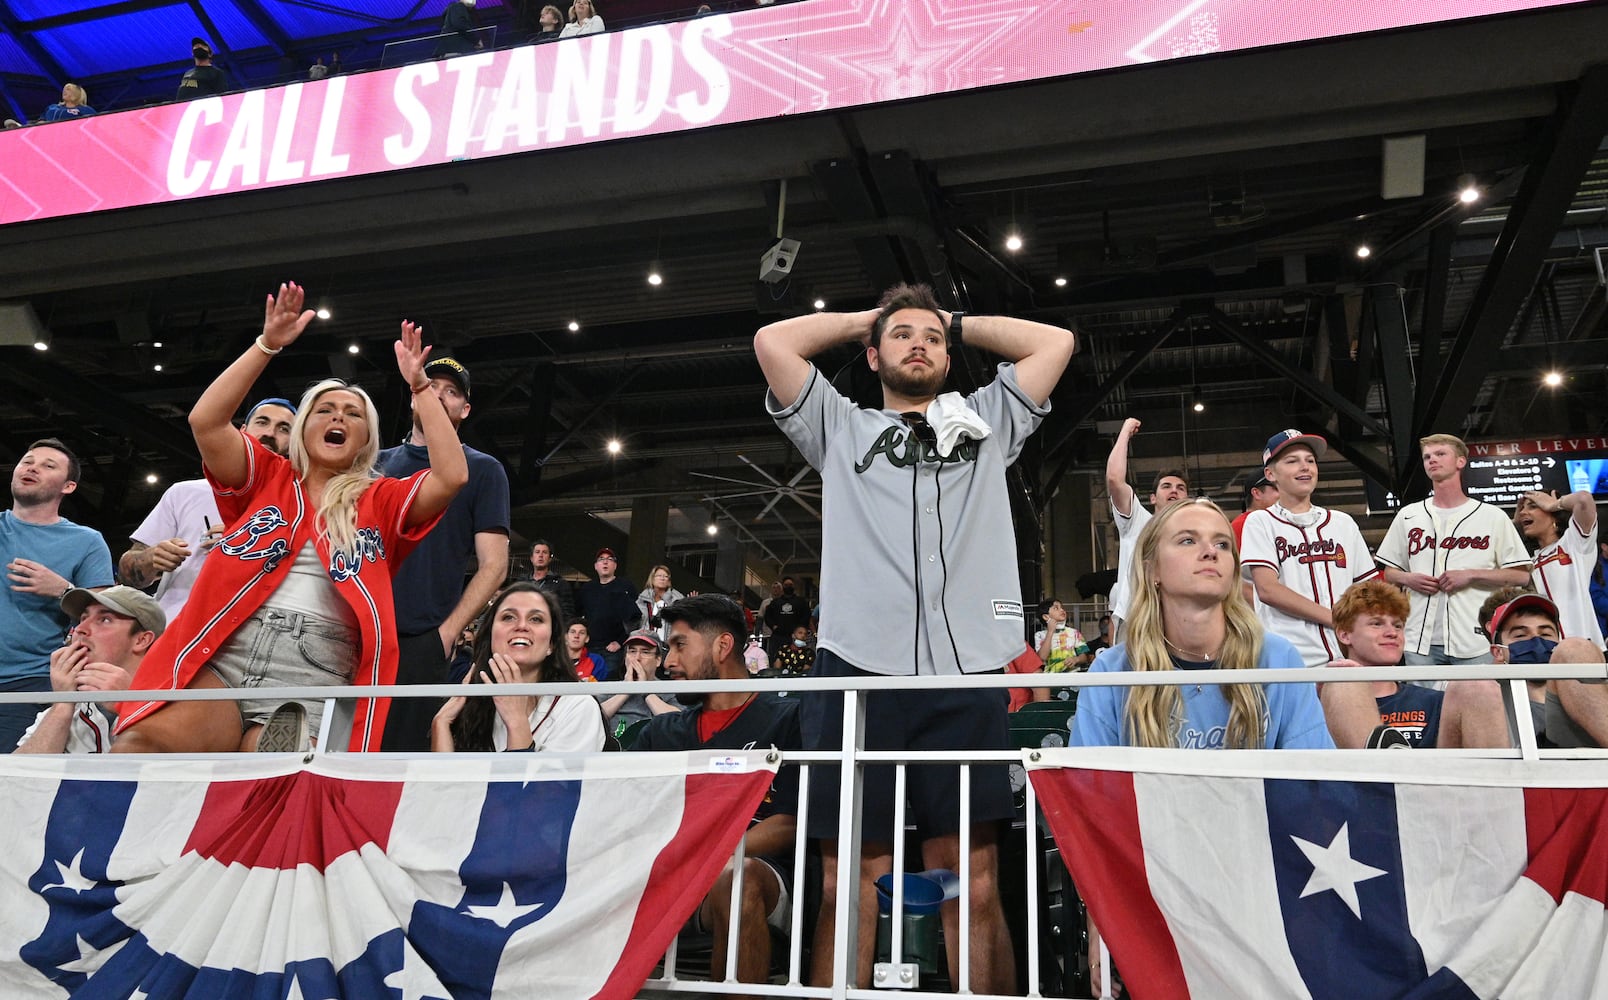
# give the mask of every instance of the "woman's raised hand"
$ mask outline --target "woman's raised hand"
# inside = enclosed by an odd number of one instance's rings
[[[293,282],[281,284],[277,294],[268,294],[266,302],[262,341],[274,353],[295,342],[316,314],[311,310],[304,310],[305,296],[304,288]]]
[[[424,345],[422,339],[423,329],[410,321],[404,320],[401,324],[399,338],[394,345],[399,372],[410,388],[417,392],[428,386],[429,381],[423,370],[431,352],[431,348]]]

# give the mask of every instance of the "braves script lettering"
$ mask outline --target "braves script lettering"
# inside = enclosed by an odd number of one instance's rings
[[[271,573],[282,559],[289,553],[289,541],[284,538],[277,538],[264,548],[257,548],[264,537],[289,524],[277,506],[269,505],[255,512],[239,528],[222,538],[216,548],[226,555],[245,560],[264,560],[263,573]]]
[[[1438,541],[1433,533],[1421,528],[1411,528],[1408,533],[1407,545],[1409,556],[1437,548],[1448,551],[1455,550],[1488,550],[1491,545],[1490,535],[1468,536],[1451,536]]]
[[[330,563],[330,576],[333,581],[339,583],[355,578],[359,575],[364,561],[371,562],[386,558],[383,540],[378,529],[369,527],[357,530],[352,553],[339,550],[332,552]]]
[[[1346,565],[1346,555],[1344,546],[1331,539],[1316,539],[1293,544],[1283,537],[1274,539],[1277,560],[1281,563],[1294,557],[1302,564],[1309,564],[1319,562],[1332,562],[1343,569]]]

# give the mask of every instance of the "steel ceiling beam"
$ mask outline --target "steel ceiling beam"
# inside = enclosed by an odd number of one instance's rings
[[[189,431],[133,403],[108,386],[83,377],[67,366],[35,355],[35,351],[10,350],[5,375],[7,380],[22,385],[34,396],[54,401],[71,412],[88,416],[135,442],[187,463],[192,468],[199,465],[199,452]]]
[[[1415,438],[1440,430],[1451,432],[1461,429],[1503,341],[1533,288],[1545,255],[1608,130],[1608,65],[1596,65],[1584,72],[1548,123],[1533,164],[1527,169],[1487,268],[1437,381],[1430,390]]]
[[[1236,341],[1255,358],[1313,399],[1378,436],[1387,438],[1391,435],[1388,427],[1328,384],[1320,381],[1309,373],[1291,364],[1271,349],[1260,339],[1241,328],[1215,306],[1207,308],[1206,314],[1213,327]]]

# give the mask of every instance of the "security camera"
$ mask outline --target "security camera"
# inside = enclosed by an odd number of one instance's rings
[[[789,276],[801,246],[799,241],[780,237],[761,257],[760,266],[760,281],[768,283],[777,283]]]

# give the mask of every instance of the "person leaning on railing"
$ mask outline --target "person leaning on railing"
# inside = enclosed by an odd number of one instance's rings
[[[602,712],[595,698],[581,693],[570,695],[495,695],[470,699],[461,695],[447,700],[432,723],[431,744],[433,751],[526,751],[583,752],[602,750],[606,739]],[[562,638],[565,628],[562,612],[544,591],[531,581],[520,581],[506,587],[494,599],[477,628],[470,682],[490,684],[576,682],[580,680]]]
[[[1242,595],[1239,559],[1229,518],[1212,502],[1203,499],[1174,504],[1157,513],[1144,527],[1137,540],[1136,576],[1129,601],[1123,641],[1099,654],[1089,673],[1168,670],[1302,668],[1302,657],[1286,639],[1264,631]],[[1250,684],[1083,688],[1073,723],[1069,745],[1201,748],[1333,748],[1313,684],[1297,683],[1265,686]],[[1089,960],[1095,995],[1099,995],[1099,936],[1091,918]]]

